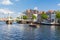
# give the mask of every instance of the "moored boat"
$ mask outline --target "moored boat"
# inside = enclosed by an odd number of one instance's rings
[[[37,25],[36,24],[32,24],[32,23],[28,25],[31,27],[37,27]]]

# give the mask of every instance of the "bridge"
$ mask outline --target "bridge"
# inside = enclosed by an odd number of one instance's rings
[[[8,23],[12,22],[11,23],[13,22],[22,23],[31,23],[32,21],[33,20],[29,20],[17,19],[11,19],[3,18],[1,19],[0,20],[1,21],[3,21]]]

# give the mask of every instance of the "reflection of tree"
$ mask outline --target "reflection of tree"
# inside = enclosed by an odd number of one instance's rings
[[[56,30],[60,31],[60,26],[56,26]]]
[[[55,32],[55,36],[57,36],[57,40],[59,39],[60,35],[60,26],[56,26]]]

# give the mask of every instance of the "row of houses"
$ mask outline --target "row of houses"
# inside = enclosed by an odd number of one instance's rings
[[[56,14],[54,10],[49,10],[46,12],[44,12],[48,15],[48,19],[46,20],[41,20],[41,16],[42,12],[43,12],[45,11],[41,11],[29,9],[25,11],[25,13],[28,17],[29,20],[31,20],[33,14],[37,17],[34,21],[38,22],[39,23],[58,23],[58,22],[56,18]]]
[[[48,19],[44,20],[46,19],[41,20],[41,15],[43,11],[38,14],[37,17],[38,18],[37,21],[43,23],[50,23],[48,24],[52,23],[56,23],[57,22],[56,19],[56,15],[55,11],[51,10],[50,10],[46,12],[44,12],[48,15]]]

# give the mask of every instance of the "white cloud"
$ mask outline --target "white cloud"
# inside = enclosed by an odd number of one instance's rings
[[[18,12],[19,17],[20,16],[25,15],[24,13],[20,12]]]
[[[2,0],[2,2],[0,2],[0,4],[7,5],[12,5],[13,3],[9,0]]]
[[[38,7],[34,7],[34,10],[38,10]]]
[[[7,13],[12,14],[15,13],[10,10],[4,9],[0,9],[0,13],[9,14]]]
[[[60,3],[56,4],[59,6],[60,6]]]

